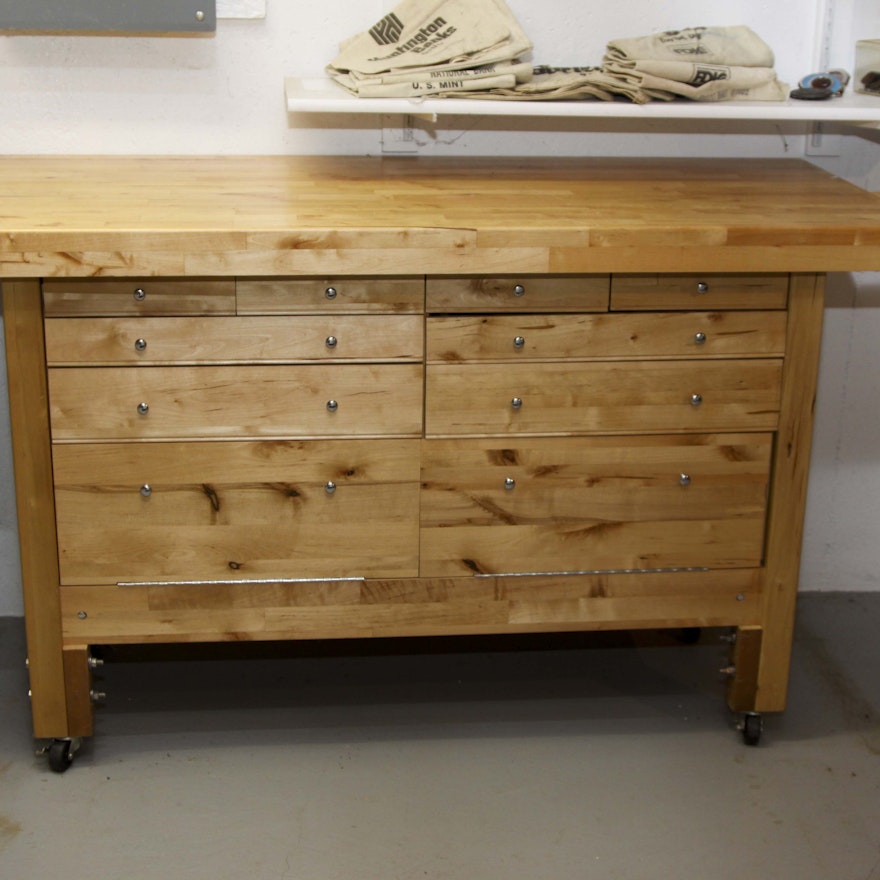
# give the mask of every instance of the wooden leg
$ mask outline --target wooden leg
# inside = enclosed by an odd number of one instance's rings
[[[34,735],[40,738],[69,737],[63,656],[48,403],[40,286],[37,280],[21,281],[4,281],[2,293],[15,476],[23,590]]]
[[[63,655],[68,731],[68,737],[83,737],[93,735],[92,675],[88,648],[84,647],[64,648]]]
[[[789,314],[780,413],[768,524],[763,593],[762,634],[754,711],[780,711],[785,708],[790,664],[812,435],[813,415],[824,306],[824,275],[795,274],[792,278],[789,300]]]
[[[730,658],[730,676],[727,689],[727,701],[731,710],[737,712],[752,712],[756,710],[757,702],[758,680],[763,634],[760,627],[739,627],[732,646]]]

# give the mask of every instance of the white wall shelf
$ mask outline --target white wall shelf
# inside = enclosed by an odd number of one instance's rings
[[[880,97],[850,93],[841,97],[818,101],[788,100],[780,102],[735,102],[653,101],[641,106],[622,99],[609,102],[594,100],[562,101],[519,101],[453,98],[357,98],[328,78],[309,78],[289,77],[284,80],[288,111],[294,113],[339,114],[404,114],[436,121],[442,116],[493,116],[508,117],[625,119],[648,120],[666,119],[697,120],[728,120],[776,122],[830,122],[880,129]]]

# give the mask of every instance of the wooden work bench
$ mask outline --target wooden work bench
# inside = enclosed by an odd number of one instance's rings
[[[255,157],[205,158],[6,157],[0,160],[0,256],[34,734],[48,740],[52,769],[66,768],[80,737],[92,734],[91,652],[106,645],[702,627],[736,628],[727,702],[744,715],[746,742],[760,737],[760,713],[784,709],[793,629],[826,271],[880,270],[880,201],[800,160],[459,160]]]

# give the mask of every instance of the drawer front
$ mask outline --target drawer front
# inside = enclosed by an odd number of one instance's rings
[[[780,356],[784,353],[787,314],[783,311],[761,312],[720,312],[578,315],[572,314],[464,316],[430,317],[427,322],[427,358],[434,362],[452,362],[474,360],[507,360],[580,358]]]
[[[655,361],[631,361],[566,364],[543,363],[495,364],[429,364],[426,387],[426,434],[435,435],[563,434],[664,431],[773,430],[777,424],[780,394],[781,360]]]
[[[646,310],[784,309],[787,304],[789,277],[785,274],[758,275],[754,274],[734,274],[632,275],[622,274],[611,277],[611,310],[635,311]]]
[[[417,575],[419,468],[419,440],[238,442],[69,445],[56,447],[54,459],[61,584],[354,577],[408,577]]]
[[[172,439],[373,435],[420,435],[422,424],[422,367],[418,364],[367,365],[333,365],[288,366],[89,368],[52,368],[49,372],[50,409],[53,441],[133,439]]]
[[[423,344],[422,318],[416,315],[328,315],[324,316],[181,317],[177,318],[98,318],[54,319],[45,321],[47,357],[49,365],[233,363],[367,360],[386,361],[421,359]]]
[[[182,315],[235,314],[235,281],[230,279],[222,280],[177,280],[147,278],[143,279],[80,279],[46,280],[42,284],[44,312],[47,317],[66,317],[132,315]]]
[[[237,286],[237,306],[239,314],[263,314],[268,315],[316,313],[379,312],[422,313],[424,309],[424,279],[419,276],[390,278],[361,278],[351,277],[327,278],[265,279],[261,280],[239,279]]]
[[[554,276],[485,276],[429,277],[426,284],[426,307],[428,312],[592,312],[607,311],[610,279],[607,275],[558,275]]]
[[[427,440],[423,445],[421,524],[421,576],[660,569],[671,568],[758,566],[762,560],[772,434],[715,435],[485,440]]]

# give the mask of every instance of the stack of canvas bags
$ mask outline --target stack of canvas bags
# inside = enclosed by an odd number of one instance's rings
[[[339,53],[326,70],[334,79],[354,94],[365,97],[423,97],[467,93],[495,88],[511,88],[532,78],[532,66],[518,59],[532,49],[531,43],[503,0],[404,0],[396,8],[367,31],[349,39],[341,45]]]
[[[604,74],[640,92],[649,99],[671,100],[679,96],[702,101],[749,100],[764,101],[785,100],[789,87],[777,79],[773,66],[774,58],[772,50],[748,27],[739,25],[726,27],[698,27],[641,37],[613,40],[607,46],[602,68]]]

